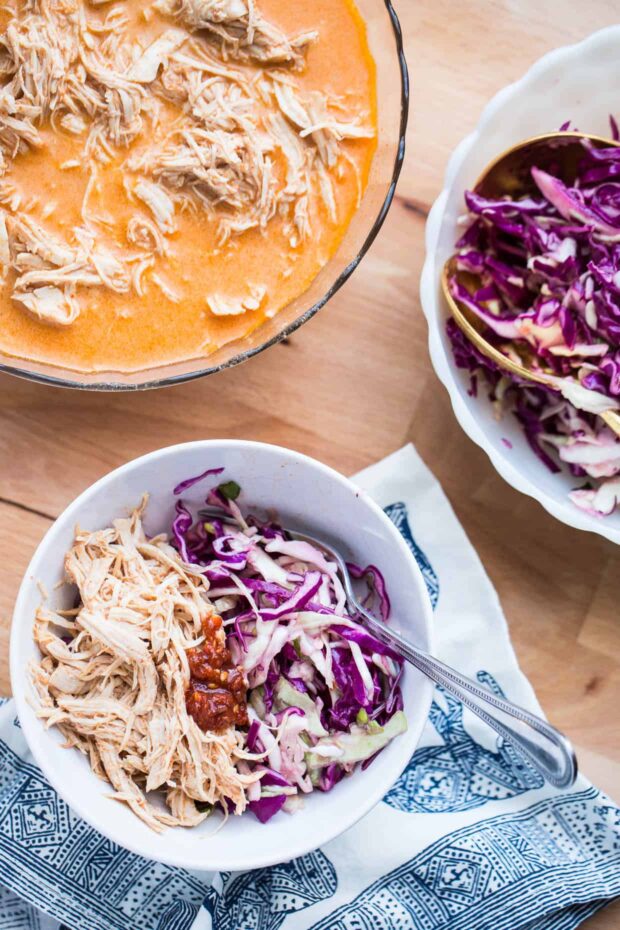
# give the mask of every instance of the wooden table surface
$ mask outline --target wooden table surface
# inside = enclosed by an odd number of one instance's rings
[[[551,0],[399,0],[412,81],[412,115],[406,164],[395,203],[382,234],[350,282],[321,313],[289,340],[234,370],[178,388],[132,395],[96,395],[48,388],[0,375],[0,692],[8,694],[8,633],[15,593],[33,550],[55,516],[82,490],[115,466],[157,447],[198,438],[237,437],[280,443],[314,456],[349,475],[411,440],[438,477],[499,592],[522,668],[531,680],[550,719],[567,732],[576,745],[583,771],[596,783],[620,800],[620,734],[617,722],[620,693],[620,554],[614,544],[555,522],[537,503],[511,489],[495,472],[484,454],[465,437],[453,417],[446,393],[431,370],[426,347],[427,333],[418,298],[425,217],[440,188],[446,161],[457,142],[473,128],[487,99],[504,85],[518,78],[539,55],[617,21],[619,9],[616,0],[593,0],[579,4]],[[588,930],[609,930],[620,925],[620,901],[588,922]]]

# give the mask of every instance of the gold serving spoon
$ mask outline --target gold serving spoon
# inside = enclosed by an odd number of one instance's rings
[[[486,198],[495,199],[509,195],[515,198],[539,192],[531,176],[531,168],[536,167],[559,175],[562,181],[570,185],[576,179],[578,163],[583,156],[582,140],[586,139],[597,148],[620,146],[619,142],[583,133],[567,131],[550,133],[528,139],[510,148],[490,163],[476,182],[474,191]],[[487,341],[481,331],[485,325],[469,308],[452,295],[449,285],[450,278],[456,278],[470,293],[481,287],[481,280],[476,274],[458,269],[455,255],[444,264],[442,275],[442,289],[455,321],[466,337],[478,350],[501,368],[523,379],[542,384],[557,390],[557,378],[552,371],[533,367],[534,359],[525,346],[512,347],[519,353],[520,364]],[[620,414],[613,409],[598,414],[615,433],[620,436]]]

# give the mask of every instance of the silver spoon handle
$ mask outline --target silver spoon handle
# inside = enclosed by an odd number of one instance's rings
[[[433,681],[455,696],[505,739],[516,745],[538,771],[553,785],[559,788],[565,788],[573,784],[577,775],[577,761],[570,741],[561,733],[540,717],[485,689],[481,685],[415,647],[399,634],[376,619],[356,602],[354,607],[364,616],[364,624],[376,638],[393,649]]]

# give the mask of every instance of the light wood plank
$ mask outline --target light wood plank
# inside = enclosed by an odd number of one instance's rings
[[[0,502],[0,695],[10,694],[9,661],[8,651],[9,643],[9,629],[13,612],[13,608],[19,585],[34,551],[50,524],[49,520],[38,515],[24,511],[13,505]]]
[[[474,128],[487,101],[506,85],[520,78],[539,57],[557,47],[579,41],[594,31],[618,22],[618,4],[612,0],[597,0],[587,3],[549,0],[539,3],[532,0],[463,0],[457,4],[451,0],[395,0],[405,34],[412,80],[412,116],[406,167],[400,192],[428,208],[441,188],[446,163],[452,151],[461,139]]]

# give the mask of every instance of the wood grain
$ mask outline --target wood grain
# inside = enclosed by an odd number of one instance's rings
[[[287,344],[278,346],[240,367],[192,384],[160,392],[112,396],[74,393],[0,376],[0,691],[8,691],[7,645],[9,620],[15,593],[31,553],[51,521],[80,491],[113,467],[157,447],[191,439],[230,436],[275,442],[314,455],[345,473],[354,472],[412,440],[442,484],[500,594],[522,668],[532,682],[549,717],[569,734],[578,748],[584,772],[620,800],[620,735],[617,709],[620,696],[620,562],[617,548],[599,537],[573,530],[554,521],[536,502],[513,491],[495,473],[485,455],[466,438],[454,420],[446,394],[432,372],[426,349],[426,329],[417,294],[424,249],[424,216],[439,191],[446,160],[459,139],[473,128],[490,95],[520,75],[537,57],[557,45],[575,41],[618,18],[616,0],[593,0],[586,4],[529,0],[401,0],[399,5],[412,75],[413,101],[408,153],[398,196],[382,234],[348,285]],[[616,903],[586,924],[592,930],[611,930],[620,926],[620,906]]]

